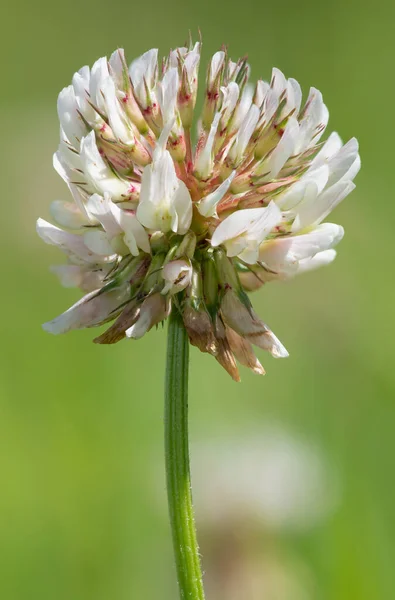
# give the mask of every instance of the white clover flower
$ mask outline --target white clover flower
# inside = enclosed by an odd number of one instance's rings
[[[69,187],[73,202],[53,201],[50,212],[57,226],[38,219],[37,230],[44,242],[58,246],[67,256],[69,263],[52,268],[64,286],[78,286],[88,294],[61,316],[43,326],[54,334],[115,321],[95,342],[112,343],[126,337],[138,338],[168,316],[172,303],[181,310],[191,343],[211,354],[238,381],[236,360],[258,373],[265,373],[254,353],[252,345],[268,350],[275,357],[288,356],[284,347],[253,310],[245,291],[250,291],[271,280],[288,278],[331,262],[336,254],[333,248],[343,236],[343,227],[323,221],[339,202],[355,188],[353,181],[361,165],[355,138],[344,145],[335,132],[324,143],[320,142],[329,118],[320,92],[312,87],[304,106],[299,84],[274,68],[270,83],[260,80],[254,86],[249,81],[250,69],[244,58],[234,63],[223,49],[213,55],[207,70],[205,98],[201,116],[195,115],[201,43],[174,49],[159,63],[157,49],[150,50],[127,66],[123,50],[116,50],[109,59],[101,58],[93,66],[80,69],[59,96],[60,144],[54,158],[54,166]],[[195,119],[198,130],[196,147],[191,144],[191,127]]]

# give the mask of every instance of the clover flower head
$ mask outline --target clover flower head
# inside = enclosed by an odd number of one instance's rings
[[[333,261],[336,253],[332,248],[343,238],[343,227],[323,221],[335,206],[355,188],[353,180],[360,167],[357,142],[354,138],[344,145],[336,132],[321,142],[328,120],[328,111],[318,90],[312,87],[303,105],[300,85],[274,68],[270,82],[249,83],[250,70],[245,57],[233,63],[224,48],[213,55],[207,70],[203,108],[200,116],[195,115],[201,43],[189,44],[171,51],[160,63],[157,49],[149,50],[128,66],[122,49],[79,70],[59,96],[60,143],[53,165],[70,189],[73,202],[56,201],[50,206],[54,225],[39,218],[37,232],[46,243],[56,245],[67,255],[68,264],[52,267],[63,285],[80,287],[87,294],[66,312],[43,326],[53,334],[113,322],[94,342],[108,345],[124,338],[139,338],[167,317],[173,304],[181,313],[192,344],[214,356],[236,381],[239,377],[236,360],[257,373],[265,373],[251,346],[267,349],[275,358],[288,356],[284,346],[254,312],[247,293],[274,279],[285,279]],[[196,145],[190,140],[197,125]]]

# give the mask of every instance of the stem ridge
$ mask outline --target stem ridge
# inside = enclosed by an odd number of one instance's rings
[[[188,426],[188,387],[189,365],[189,340],[180,314],[177,307],[173,307],[169,320],[168,331],[166,375],[165,384],[165,453],[167,488],[169,512],[178,582],[181,600],[204,600],[204,592],[192,501],[189,453]]]

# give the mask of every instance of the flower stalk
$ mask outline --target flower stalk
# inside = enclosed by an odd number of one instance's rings
[[[168,504],[178,582],[181,600],[204,600],[204,594],[201,569],[194,518],[192,502],[188,436],[188,385],[189,363],[189,343],[182,317],[175,305],[169,317],[165,390],[165,452]]]

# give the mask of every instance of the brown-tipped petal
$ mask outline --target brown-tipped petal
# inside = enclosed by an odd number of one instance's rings
[[[215,357],[218,362],[228,373],[232,378],[235,382],[240,382],[240,377],[235,358],[231,350],[228,342],[226,338],[218,340],[217,348],[218,350]]]
[[[235,331],[228,327],[227,330],[227,337],[231,350],[239,362],[257,374],[263,375],[265,374],[265,370],[254,353],[251,343],[236,333]]]
[[[183,318],[185,327],[189,337],[190,343],[198,348],[202,352],[206,352],[215,356],[217,352],[217,346],[210,318],[208,314],[204,311],[198,311],[189,306],[185,306],[183,313]]]
[[[93,340],[96,344],[114,344],[126,337],[125,331],[137,321],[139,315],[140,309],[135,303],[128,304],[119,316],[109,329],[108,329],[102,334]]]
[[[265,350],[268,350],[275,358],[288,357],[288,352],[271,330],[266,326],[252,310],[243,304],[234,291],[230,289],[225,294],[221,303],[221,311],[225,322],[240,335],[245,338],[253,344]]]
[[[166,319],[170,312],[171,302],[159,293],[154,293],[146,298],[142,304],[137,319],[126,331],[126,336],[130,338],[137,339],[141,338],[146,333],[155,325]]]

